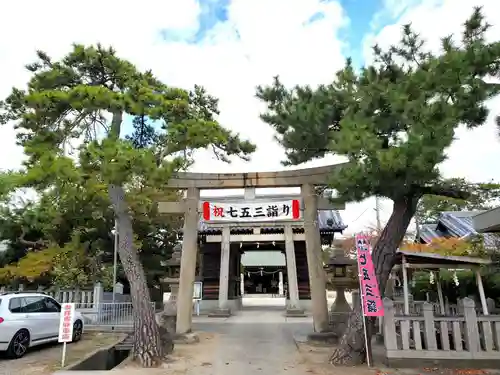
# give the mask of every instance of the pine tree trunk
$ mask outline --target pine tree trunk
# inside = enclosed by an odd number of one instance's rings
[[[109,185],[109,196],[113,206],[118,223],[119,231],[119,240],[118,253],[126,275],[129,282],[133,309],[134,331],[134,338],[133,357],[144,367],[152,367],[158,365],[167,353],[167,349],[170,353],[173,347],[171,342],[163,342],[164,339],[161,334],[160,329],[156,321],[154,309],[152,305],[144,271],[138,255],[133,243],[133,232],[131,219],[128,210],[128,206],[125,200],[125,194],[124,190],[121,186]]]
[[[383,293],[390,273],[394,264],[393,265],[394,256],[403,239],[412,218],[416,212],[416,208],[420,195],[415,195],[394,201],[393,211],[390,218],[382,232],[372,252],[374,266],[380,291]],[[330,359],[330,363],[337,365],[355,365],[363,363],[366,359],[366,351],[364,339],[363,324],[363,320],[360,306],[350,313],[347,327],[340,341],[339,345],[334,351]],[[367,328],[369,336],[369,342],[371,342],[372,320]]]

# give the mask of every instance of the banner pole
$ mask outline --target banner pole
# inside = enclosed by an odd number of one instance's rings
[[[367,365],[368,367],[372,367],[371,362],[370,354],[369,353],[367,325],[366,322],[366,317],[364,313],[363,297],[363,293],[362,290],[360,290],[360,304],[362,317],[363,325],[364,336],[365,346],[365,350]],[[362,289],[361,276],[360,271],[358,266],[358,272],[360,285],[360,289],[361,289]]]
[[[381,297],[373,263],[371,256],[371,247],[369,241],[365,235],[361,234],[356,234],[355,239],[357,254],[358,273],[360,288],[360,297],[364,336],[365,340],[366,360],[368,367],[372,366],[373,359],[371,351],[371,343],[369,335],[371,326],[368,325],[372,323],[367,318],[384,316],[384,309]]]

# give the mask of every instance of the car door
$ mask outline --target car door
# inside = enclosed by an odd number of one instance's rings
[[[11,313],[10,319],[14,328],[15,333],[20,329],[27,329],[30,333],[30,337],[32,341],[37,341],[40,337],[40,322],[38,322],[37,317],[32,315],[28,314],[25,308],[26,304],[24,297],[12,297],[9,301],[9,309]]]
[[[32,327],[32,341],[39,341],[48,339],[54,336],[52,329],[52,320],[51,314],[47,314],[44,300],[44,296],[25,296],[23,298],[25,302],[24,310],[26,314],[28,322],[29,320]]]
[[[61,306],[57,301],[50,297],[44,297],[44,308],[45,308],[44,312],[46,315],[48,321],[47,324],[50,325],[50,334],[54,337],[58,336],[60,321],[60,316]]]

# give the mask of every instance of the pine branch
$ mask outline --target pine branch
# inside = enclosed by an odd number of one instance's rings
[[[442,196],[456,199],[460,199],[464,200],[468,199],[471,195],[471,193],[457,188],[449,185],[441,185],[437,184],[430,186],[421,186],[416,189],[418,191],[423,195],[427,194],[432,195]]]

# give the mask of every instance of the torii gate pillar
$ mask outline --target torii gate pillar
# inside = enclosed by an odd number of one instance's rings
[[[327,300],[326,297],[326,288],[325,273],[323,267],[321,241],[318,223],[318,204],[314,186],[309,184],[305,184],[301,186],[301,193],[304,205],[303,217],[304,221],[304,228],[308,268],[311,297],[314,329],[315,332],[324,332],[328,330],[329,321]]]
[[[187,194],[185,202],[185,208],[183,232],[183,238],[180,271],[179,285],[177,305],[176,330],[178,334],[184,334],[191,331],[192,321],[192,298],[194,290],[195,273],[198,249],[198,224],[199,220],[198,207],[200,196],[200,189],[193,187],[187,189]]]

